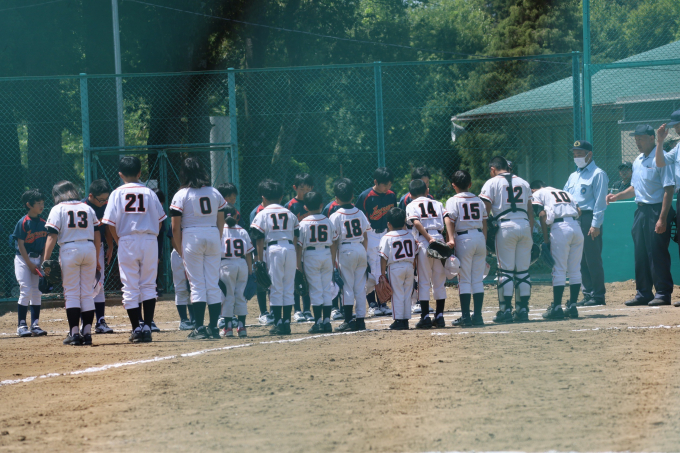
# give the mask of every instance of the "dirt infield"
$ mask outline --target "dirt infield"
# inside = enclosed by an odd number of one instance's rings
[[[490,323],[495,306],[495,292],[487,290],[485,328],[397,332],[385,331],[390,319],[370,318],[367,332],[313,336],[306,333],[309,324],[294,325],[291,337],[270,337],[262,326],[249,327],[249,338],[200,342],[186,341],[186,332],[177,331],[177,315],[172,302],[160,302],[156,323],[166,331],[155,335],[153,344],[127,344],[127,319],[121,306],[107,307],[111,325],[121,333],[94,337],[94,347],[67,347],[60,344],[67,331],[64,309],[44,309],[41,326],[51,334],[44,338],[16,338],[16,312],[0,316],[0,451],[34,451],[47,448],[58,451],[206,450],[265,451],[443,451],[447,450],[680,451],[680,308],[626,307],[621,303],[633,294],[632,282],[608,285],[608,306],[582,309],[580,320],[545,322],[539,317],[551,299],[551,287],[535,286],[530,323],[497,326]],[[449,288],[448,310],[458,309],[457,292]],[[449,311],[446,324],[459,315]],[[256,304],[249,304],[250,313],[256,313]]]

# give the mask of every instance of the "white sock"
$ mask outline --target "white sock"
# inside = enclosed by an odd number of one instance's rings
[[[71,334],[72,336],[76,334],[79,334],[79,328],[78,326],[74,326],[71,330]]]

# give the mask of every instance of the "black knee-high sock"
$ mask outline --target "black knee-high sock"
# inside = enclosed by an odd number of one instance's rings
[[[270,308],[272,309],[271,310],[274,315],[275,325],[282,319],[283,313],[283,307],[281,306],[274,306]]]
[[[474,310],[474,314],[477,318],[482,316],[482,308],[484,296],[483,292],[479,293],[474,293],[473,296]]]
[[[139,307],[137,308],[138,312],[138,315],[140,322],[144,323],[143,312],[143,302],[140,302]]]
[[[21,325],[22,323],[26,324],[26,319],[28,310],[28,306],[23,306],[25,305],[18,304],[18,325]]]
[[[512,308],[512,296],[504,296],[504,310],[507,310]]]
[[[323,316],[323,320],[330,319],[331,312],[333,308],[332,306],[323,306],[322,310]]]
[[[39,320],[41,308],[41,305],[30,305],[31,317],[32,324]]]
[[[581,286],[580,284],[572,284],[574,285],[570,285],[570,304],[576,304],[578,299]]]
[[[460,299],[461,309],[463,318],[467,318],[470,317],[470,310],[471,294],[461,294],[459,295]]]
[[[244,314],[243,316],[239,316],[237,317],[240,324],[241,325],[245,326],[246,324],[246,317]]]
[[[553,306],[561,306],[564,291],[565,287],[563,286],[553,286]]]
[[[138,308],[133,308],[127,310],[128,315],[131,323],[132,329],[135,330],[140,327],[139,326],[139,321],[140,323],[139,314],[140,312]]]
[[[283,322],[290,322],[291,320],[291,316],[293,307],[291,306],[283,306],[282,312],[282,316]]]
[[[296,312],[297,312],[301,311],[300,302],[300,296],[297,294],[295,294],[294,297],[294,307]]]
[[[267,312],[267,300],[266,302],[267,291],[265,290],[263,291],[257,291],[257,297],[260,314],[261,315]]]
[[[98,324],[100,320],[105,317],[105,302],[95,302],[95,307],[96,321]]]
[[[82,312],[81,315],[83,323],[83,328],[82,333],[85,334],[90,334],[95,314],[95,310],[89,310],[91,311]]]
[[[187,306],[185,305],[176,305],[176,308],[177,310],[181,321],[183,321],[187,320]]]
[[[333,309],[337,309],[339,308],[339,304],[340,296],[336,296],[332,301],[331,310]]]
[[[443,314],[445,307],[445,299],[437,299],[436,301],[435,314],[435,318],[439,317],[440,314]]]
[[[425,319],[424,318],[429,316],[429,300],[425,301],[419,301],[419,303],[421,307],[421,313],[420,315],[421,319]]]
[[[371,291],[373,292],[367,294],[366,297],[367,301],[370,303],[375,303],[377,302],[376,298],[376,294],[375,291]]]
[[[193,305],[191,304],[186,305],[189,317],[189,321],[193,323],[195,323],[195,319]]]
[[[69,324],[69,330],[71,334],[79,332],[79,327],[81,308],[66,308],[67,319]]]
[[[215,304],[208,304],[209,320],[209,326],[211,329],[215,329],[217,325],[218,320],[220,316],[221,308],[222,308],[220,302]]]
[[[528,310],[528,307],[530,296],[521,296],[520,299],[520,307]]]
[[[352,317],[353,305],[345,305],[343,306],[345,322],[349,323],[351,321]]]
[[[153,321],[154,313],[155,311],[156,299],[151,299],[143,301],[143,307],[144,317],[145,323],[151,324]]]
[[[320,318],[321,320],[323,307],[321,306],[312,306],[313,313],[315,320],[316,323],[319,323],[318,322]]]
[[[193,302],[193,312],[195,320],[195,328],[197,329],[203,326],[205,317],[205,311],[207,303],[205,302]]]
[[[305,312],[310,311],[311,303],[311,301],[309,295],[303,295],[302,297],[303,307],[303,311]]]

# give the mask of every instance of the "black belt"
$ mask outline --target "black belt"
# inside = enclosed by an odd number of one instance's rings
[[[286,241],[286,240],[280,240],[276,241],[271,241],[267,243],[267,246],[276,245],[280,242]],[[287,241],[289,244],[293,244],[293,241],[289,240],[288,239]]]
[[[307,249],[305,250],[315,250],[330,249],[330,246],[310,246],[305,248]]]
[[[482,232],[482,229],[476,228],[478,229],[474,229],[461,231],[455,232],[459,235],[463,235],[468,234],[469,231],[475,231]]]
[[[663,204],[661,203],[645,203],[637,202],[637,206],[640,207],[656,206],[660,206]]]
[[[356,244],[360,244],[360,242],[342,242],[341,245],[347,245]]]
[[[77,242],[85,242],[83,241],[69,241],[62,243],[65,244]],[[86,241],[91,242],[93,243],[94,241],[89,239]]]
[[[37,258],[41,257],[41,255],[40,253],[32,252],[28,252],[29,259],[30,258]]]
[[[235,258],[237,259],[241,258],[239,259],[245,259],[245,256],[239,256],[241,257],[236,256],[238,257],[222,257],[222,260],[226,260],[235,259]]]
[[[563,218],[555,218],[553,221],[554,225],[556,223],[560,223],[565,221],[565,219]]]
[[[383,229],[373,229],[374,233],[379,234],[380,234],[384,233],[387,229],[385,228]]]

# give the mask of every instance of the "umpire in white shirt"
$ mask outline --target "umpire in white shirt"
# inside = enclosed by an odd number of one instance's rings
[[[663,167],[667,165],[674,167],[674,177],[676,193],[680,190],[680,142],[668,153],[663,153],[663,145],[664,141],[668,135],[670,129],[674,129],[676,133],[680,135],[680,110],[677,110],[671,114],[671,120],[659,128],[657,132],[657,144],[655,152],[655,159],[658,167]],[[680,225],[680,195],[676,203],[676,225]],[[680,307],[680,301],[674,303],[674,306]]]
[[[605,305],[605,291],[604,273],[602,261],[602,227],[606,205],[606,198],[609,182],[606,173],[596,165],[593,159],[592,145],[587,141],[581,140],[575,142],[572,148],[575,163],[578,167],[576,171],[571,174],[564,188],[569,193],[580,208],[582,213],[579,219],[584,239],[583,253],[581,263],[582,289],[585,298],[576,304],[579,306],[588,306]]]
[[[671,261],[668,248],[670,240],[670,225],[675,214],[671,206],[675,185],[672,166],[657,166],[655,159],[655,131],[650,125],[639,125],[631,135],[635,137],[636,144],[641,153],[633,163],[633,173],[630,187],[620,193],[607,195],[607,203],[634,197],[637,204],[632,231],[635,253],[635,276],[637,293],[633,299],[625,302],[626,306],[645,305],[655,306],[670,305],[673,288],[673,282],[670,270]],[[655,295],[652,286],[656,291]]]

